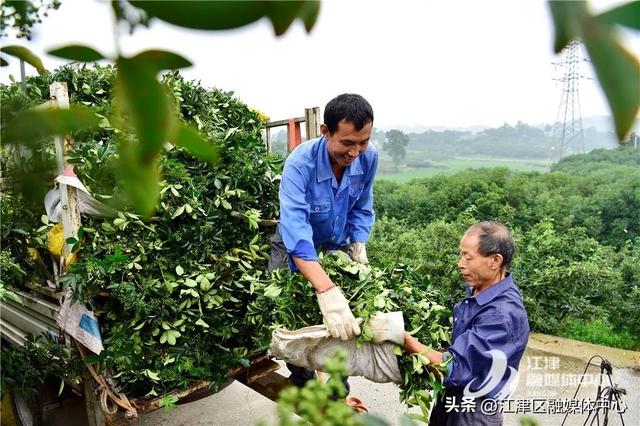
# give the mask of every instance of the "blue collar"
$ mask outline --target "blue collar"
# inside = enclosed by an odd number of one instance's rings
[[[317,169],[316,167],[317,182],[321,182],[330,179],[334,177],[330,159],[329,156],[327,146],[327,139],[322,135],[318,144],[318,151],[316,163]],[[351,165],[347,166],[344,174],[351,176],[364,174],[363,169],[362,171],[361,157],[364,153],[354,160]]]
[[[513,279],[510,273],[508,272],[505,278],[487,289],[476,296],[472,296],[473,289],[467,286],[467,293],[469,298],[474,298],[477,302],[481,306],[486,304],[490,302],[494,299],[499,295],[503,293],[508,289],[514,287]]]

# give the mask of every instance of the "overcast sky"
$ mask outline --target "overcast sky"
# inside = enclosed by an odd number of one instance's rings
[[[132,37],[124,36],[120,43],[127,54],[149,48],[162,48],[181,53],[196,65],[184,72],[188,78],[200,80],[205,85],[233,91],[246,103],[264,112],[274,120],[303,115],[305,107],[323,106],[335,95],[345,92],[361,93],[374,107],[376,127],[407,126],[439,126],[458,127],[476,125],[496,126],[521,120],[533,124],[554,121],[560,100],[561,86],[552,79],[561,76],[561,69],[551,65],[561,59],[552,53],[552,24],[546,2],[534,0],[506,1],[391,1],[323,0],[317,24],[309,35],[298,21],[282,37],[275,37],[270,22],[263,20],[238,30],[218,32],[192,31],[153,21],[150,29],[138,29]],[[48,49],[70,43],[85,43],[107,54],[115,52],[110,4],[85,0],[63,0],[60,9],[52,12],[36,30],[33,41],[26,45],[43,58],[46,67],[52,69],[65,63],[43,53]],[[583,117],[610,114],[601,90],[593,79],[581,82],[580,100]],[[636,56],[640,56],[640,36],[625,31],[625,44]],[[620,1],[591,1],[592,9],[603,11],[621,2]],[[9,73],[20,76],[15,59],[11,66],[2,68],[1,81],[7,82]],[[590,64],[584,64],[583,73],[593,76]]]

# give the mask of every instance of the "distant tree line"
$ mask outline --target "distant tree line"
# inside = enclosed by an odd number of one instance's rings
[[[486,129],[477,133],[451,130],[439,131],[428,130],[422,133],[408,133],[410,141],[408,150],[430,159],[439,160],[456,157],[473,156],[480,156],[504,158],[533,159],[553,159],[559,151],[558,147],[559,141],[554,137],[551,125],[541,128],[519,122],[514,126],[505,123],[502,127]],[[613,133],[599,131],[595,128],[589,127],[584,130],[584,145],[587,152],[597,148],[614,148],[617,144]],[[555,151],[551,148],[556,145]]]

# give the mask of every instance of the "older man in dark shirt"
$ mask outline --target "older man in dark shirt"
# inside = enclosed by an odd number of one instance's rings
[[[444,354],[434,351],[427,352],[427,357],[434,363],[439,363],[451,358],[445,380],[445,396],[440,399],[432,412],[430,425],[462,426],[502,425],[502,414],[491,410],[496,405],[483,403],[487,399],[503,399],[511,393],[518,367],[526,346],[530,329],[521,296],[508,270],[515,251],[514,240],[505,226],[495,222],[481,222],[470,227],[461,239],[459,268],[466,285],[467,296],[453,308],[454,319],[452,344]],[[427,348],[407,333],[405,337],[405,348],[412,352],[422,352]]]

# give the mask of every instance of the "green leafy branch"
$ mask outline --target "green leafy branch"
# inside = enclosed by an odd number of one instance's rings
[[[624,140],[636,120],[640,106],[640,62],[621,44],[616,30],[618,25],[636,30],[640,30],[640,2],[635,1],[620,6],[598,15],[591,14],[585,1],[550,1],[549,5],[552,14],[555,30],[554,51],[559,54],[573,39],[579,39],[584,43],[613,114],[617,136],[620,141]]]

